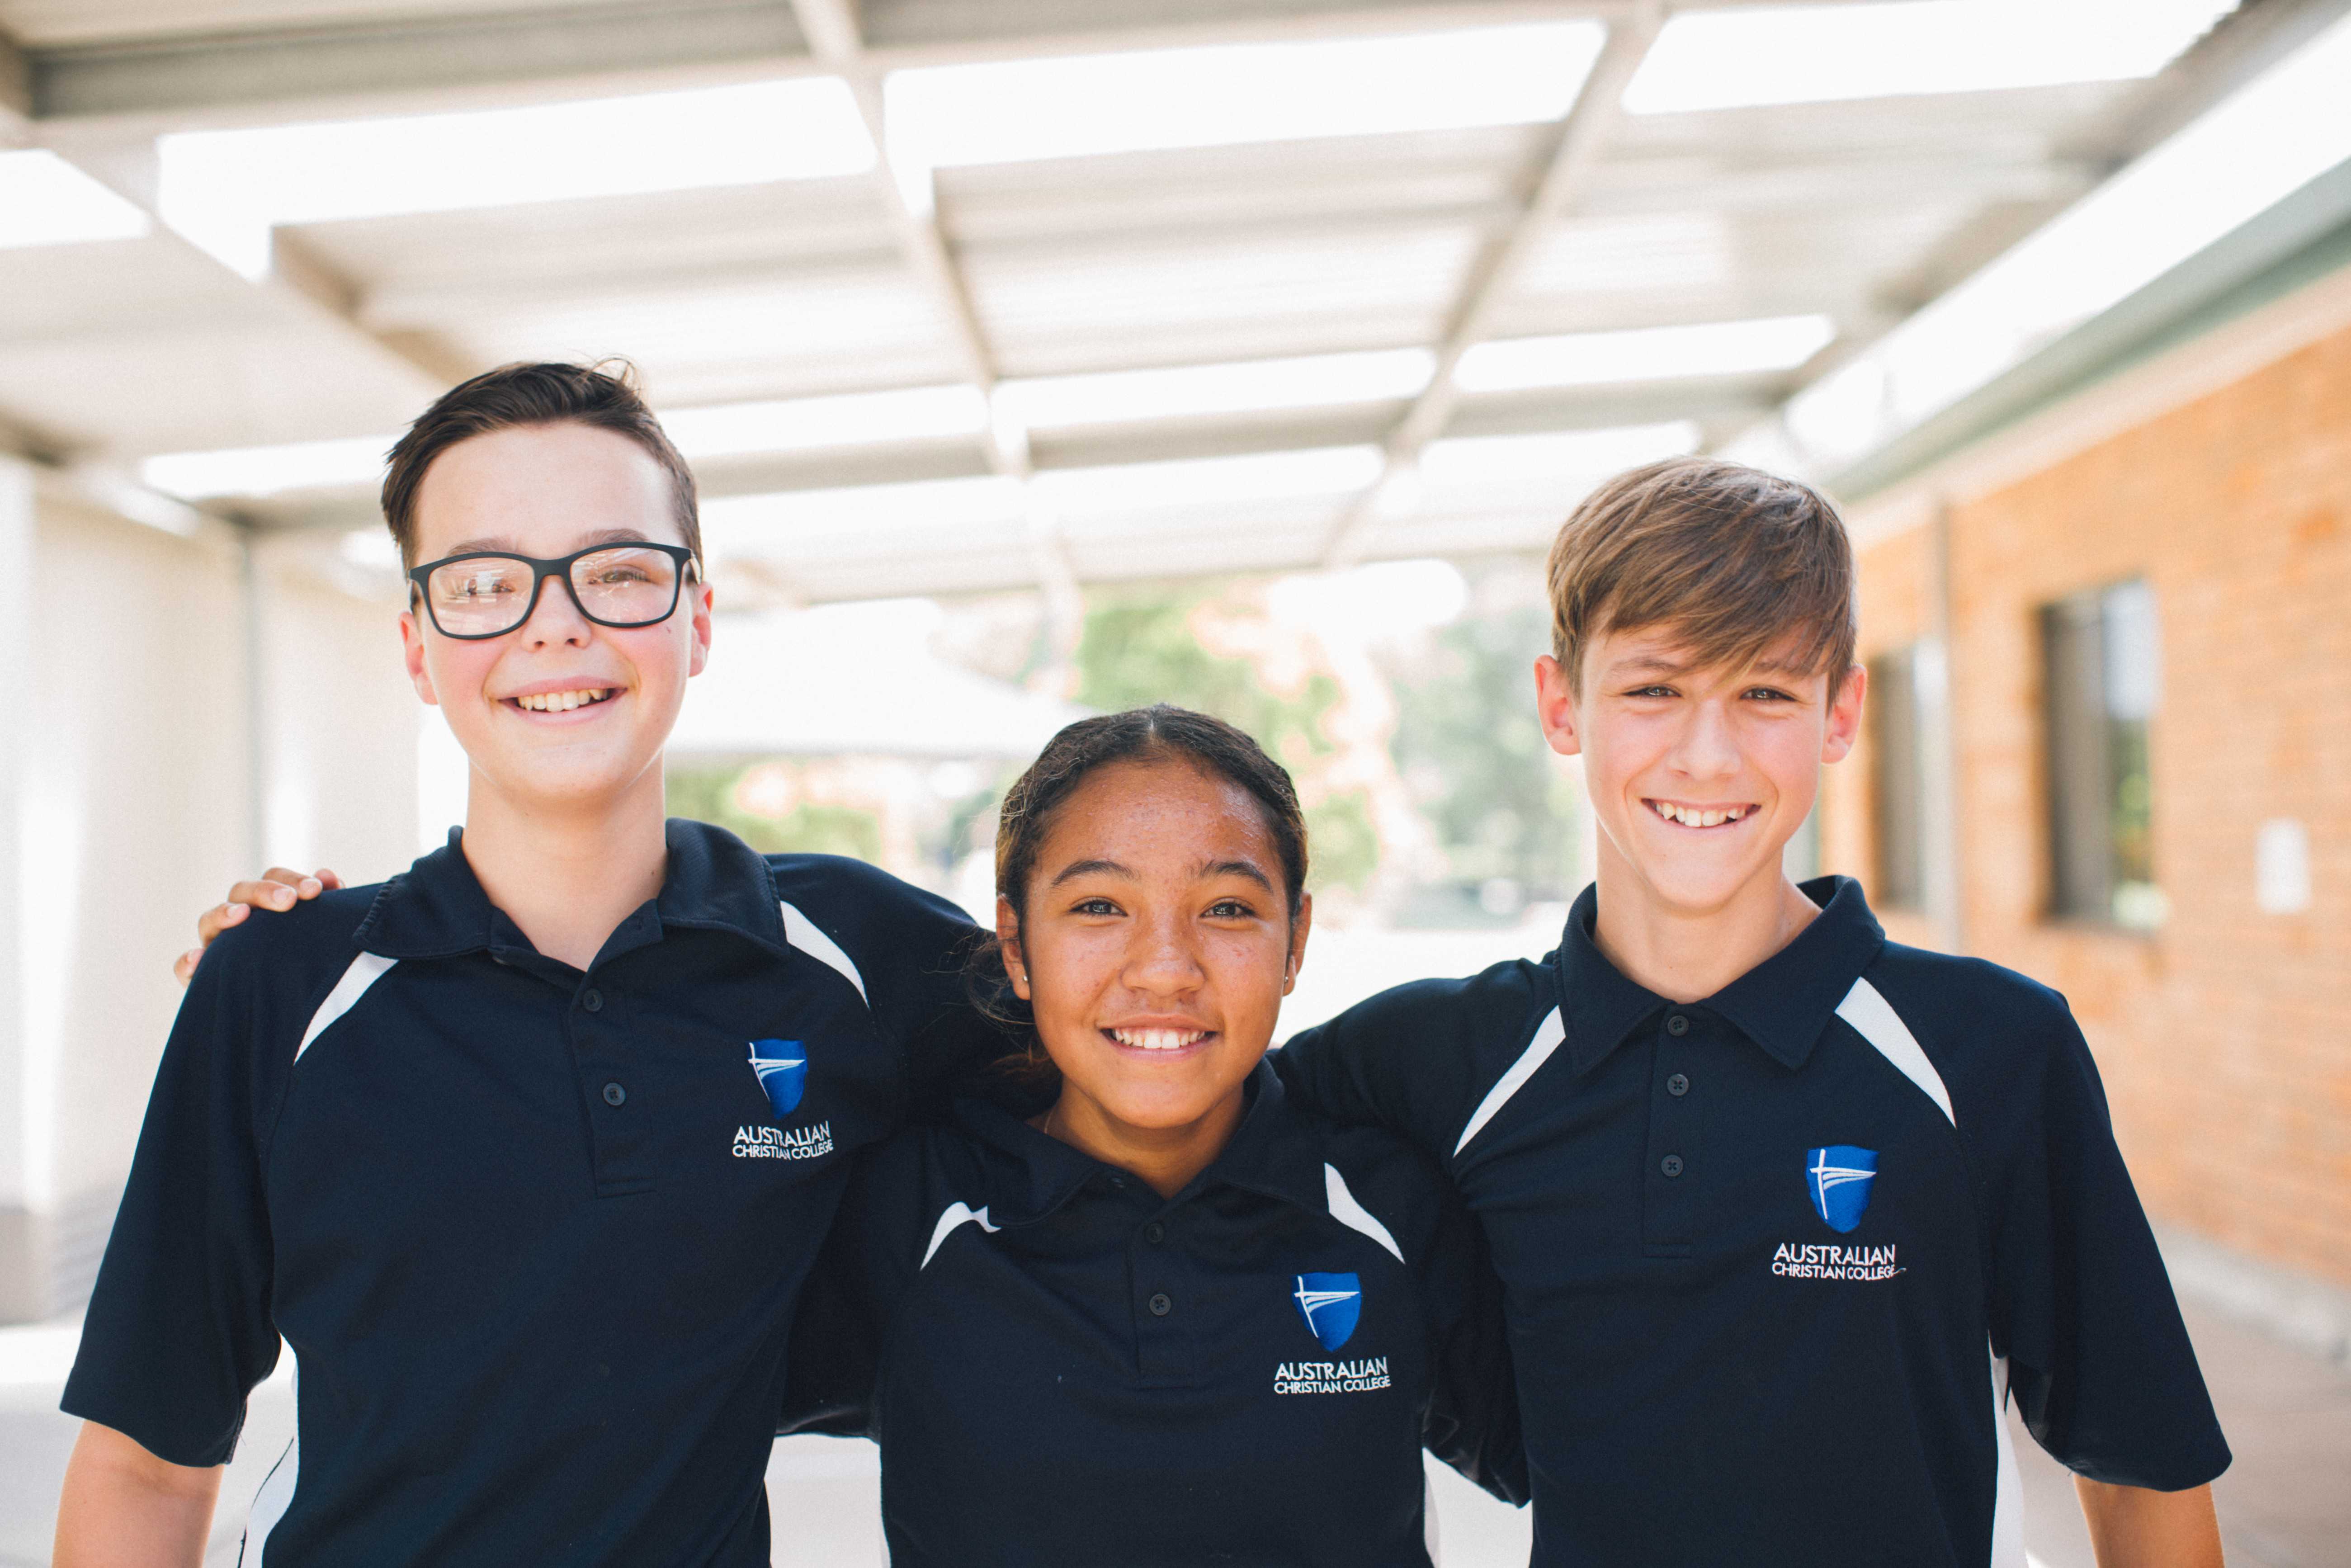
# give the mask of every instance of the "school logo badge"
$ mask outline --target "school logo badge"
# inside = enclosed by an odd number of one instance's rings
[[[775,1121],[781,1122],[798,1107],[805,1091],[807,1066],[806,1054],[799,1041],[771,1039],[749,1041],[749,1061],[770,1104]]]
[[[1849,1234],[1856,1228],[1867,1208],[1878,1161],[1877,1152],[1851,1145],[1828,1145],[1807,1152],[1807,1184],[1813,1205],[1822,1220],[1839,1234]]]
[[[1307,1327],[1326,1353],[1335,1353],[1349,1341],[1359,1321],[1362,1297],[1359,1277],[1355,1273],[1304,1273],[1297,1276],[1293,1296]]]

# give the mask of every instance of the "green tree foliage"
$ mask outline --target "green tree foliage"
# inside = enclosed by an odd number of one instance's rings
[[[879,864],[883,847],[879,821],[872,812],[839,806],[800,804],[784,818],[773,819],[743,811],[736,802],[736,787],[747,768],[674,769],[665,779],[667,814],[710,822],[732,832],[762,853],[813,852],[845,855]]]
[[[1269,691],[1248,659],[1220,655],[1203,646],[1192,628],[1193,612],[1217,596],[1211,591],[1147,591],[1100,598],[1090,607],[1076,662],[1080,677],[1077,701],[1102,711],[1117,711],[1164,701],[1214,715],[1249,733],[1311,792],[1308,776],[1314,761],[1336,750],[1322,726],[1341,695],[1334,680],[1321,673],[1311,674],[1294,697]],[[1378,845],[1366,797],[1355,791],[1322,798],[1307,809],[1314,884],[1364,886],[1378,862]]]
[[[1531,665],[1548,646],[1548,622],[1541,609],[1522,606],[1500,613],[1470,614],[1434,635],[1433,658],[1396,661],[1395,684],[1400,716],[1394,747],[1399,768],[1437,831],[1458,880],[1470,885],[1499,877],[1518,883],[1530,897],[1562,897],[1585,875],[1579,860],[1581,801],[1572,781],[1560,777],[1535,715]]]

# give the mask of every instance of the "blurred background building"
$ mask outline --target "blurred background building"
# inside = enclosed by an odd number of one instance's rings
[[[1541,746],[1527,670],[1547,640],[1540,553],[1596,477],[1664,454],[1714,450],[1815,479],[1844,504],[1861,547],[1871,724],[1790,862],[1861,877],[1897,937],[2009,963],[2067,992],[2100,1060],[2124,1146],[2208,1339],[2277,1397],[2231,1432],[2272,1491],[2222,1496],[2240,1562],[2350,1562],[2351,1141],[2351,0],[0,0],[0,664],[12,695],[0,737],[0,1321],[35,1322],[22,1387],[41,1390],[101,1250],[176,992],[166,965],[231,878],[272,862],[388,875],[463,814],[464,761],[400,675],[397,566],[372,501],[384,449],[453,381],[511,359],[629,356],[699,476],[721,621],[671,756],[672,805],[769,847],[855,853],[985,910],[996,795],[1047,736],[1075,714],[1167,697],[1242,722],[1297,772],[1313,824],[1321,920],[1291,1028],[1392,981],[1545,950],[1592,861],[1577,774]],[[39,1466],[0,1486],[0,1562],[42,1561],[8,1524],[56,1483]],[[817,1457],[775,1483],[806,1490],[864,1473]]]

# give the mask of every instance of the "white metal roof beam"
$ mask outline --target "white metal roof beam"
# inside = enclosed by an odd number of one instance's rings
[[[1464,353],[1489,335],[1497,313],[1508,300],[1533,255],[1575,201],[1622,116],[1622,96],[1656,40],[1666,20],[1665,0],[1641,0],[1628,15],[1610,25],[1605,43],[1562,127],[1560,139],[1520,218],[1499,242],[1487,246],[1471,266],[1439,350],[1434,376],[1384,442],[1385,462],[1381,482],[1354,499],[1335,528],[1324,552],[1325,565],[1341,568],[1358,560],[1378,515],[1379,499],[1391,482],[1416,464],[1420,452],[1449,422],[1462,396],[1456,374]]]
[[[921,210],[913,204],[889,155],[880,72],[865,56],[852,0],[792,0],[793,10],[820,62],[849,81],[876,152],[873,176],[908,263],[934,301],[955,341],[966,379],[992,400],[998,378],[996,361],[965,279],[927,204]],[[1008,476],[1025,478],[1029,468],[1025,433],[999,419],[993,421],[987,440],[991,466]]]
[[[243,280],[282,310],[328,328],[370,356],[388,359],[415,376],[420,395],[432,396],[471,371],[417,334],[379,333],[359,319],[360,288],[319,258],[282,234],[273,235],[272,268],[257,279]],[[51,128],[40,137],[42,143],[76,168],[147,213],[152,225],[149,237],[139,243],[171,246],[203,259],[204,266],[228,273],[228,265],[193,244],[164,221],[155,208],[152,144],[128,148],[111,146],[87,128]]]
[[[194,123],[208,111],[227,110],[249,123],[251,106],[291,103],[308,115],[339,100],[366,100],[370,109],[428,108],[460,97],[471,107],[543,98],[544,83],[607,78],[647,78],[679,72],[738,79],[811,66],[789,9],[772,0],[705,0],[698,5],[655,1],[590,9],[371,19],[351,25],[229,30],[32,50],[35,102],[42,118],[136,118]]]
[[[30,110],[42,119],[131,119],[152,127],[356,111],[384,112],[542,101],[551,93],[607,92],[827,70],[790,8],[768,0],[643,0],[563,12],[531,11],[373,19],[348,25],[253,28],[22,50]],[[890,29],[862,33],[861,53],[872,69],[1170,47],[1387,35],[1538,20],[1624,17],[1640,0],[1232,0],[1208,7],[1180,0],[1106,5],[1096,0],[905,1],[870,8]],[[1713,8],[1775,3],[1771,0],[1708,0]]]
[[[950,251],[931,204],[914,206],[889,153],[881,69],[866,56],[853,0],[792,0],[793,11],[818,60],[849,82],[877,153],[873,174],[907,259],[953,335],[967,379],[987,400],[992,415],[983,439],[990,467],[1026,485],[1032,468],[1028,433],[1005,409],[997,395],[998,364],[966,279]],[[1040,588],[1045,595],[1057,665],[1067,668],[1082,629],[1083,599],[1073,563],[1052,519],[1032,505],[1028,530]]]

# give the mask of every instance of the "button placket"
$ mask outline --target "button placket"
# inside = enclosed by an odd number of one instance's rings
[[[1703,1175],[1700,1145],[1702,1096],[1692,1093],[1698,1076],[1690,1071],[1711,1033],[1708,1021],[1678,1006],[1667,1010],[1651,1039],[1649,1123],[1643,1180],[1643,1241],[1645,1257],[1687,1257],[1695,1244]]]
[[[592,1175],[600,1196],[643,1192],[652,1186],[653,1174],[646,1160],[653,1145],[652,1120],[632,1099],[640,1085],[632,1071],[630,1009],[624,998],[606,982],[579,988],[569,1018],[574,1065],[590,1114],[587,1118]]]
[[[1137,1346],[1137,1370],[1144,1386],[1189,1386],[1196,1382],[1196,1357],[1188,1307],[1196,1293],[1186,1274],[1189,1261],[1180,1248],[1169,1246],[1170,1227],[1166,1214],[1155,1214],[1129,1231],[1142,1244],[1129,1250]]]

